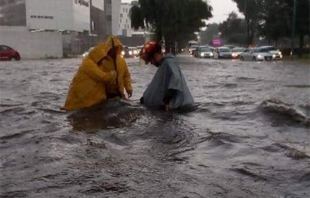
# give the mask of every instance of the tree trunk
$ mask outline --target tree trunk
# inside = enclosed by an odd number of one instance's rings
[[[253,46],[255,33],[256,25],[256,21],[252,20],[251,19],[250,30],[249,45]]]
[[[247,31],[247,48],[250,44],[250,31],[251,27],[250,29],[250,23],[249,19],[246,19]]]
[[[300,33],[299,38],[299,51],[298,56],[301,57],[303,56],[303,52],[304,42],[304,37],[303,33]]]

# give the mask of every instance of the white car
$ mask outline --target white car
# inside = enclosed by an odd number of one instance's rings
[[[283,57],[282,52],[278,49],[274,48],[276,47],[270,46],[262,46],[258,48],[262,51],[271,53],[273,55],[273,59],[276,60],[281,60]]]
[[[240,60],[257,61],[272,61],[273,59],[273,54],[269,53],[270,52],[265,52],[265,51],[258,48],[253,48],[255,49],[248,49],[244,51],[244,52],[240,54]]]
[[[201,46],[199,47],[198,47],[195,53],[195,57],[200,58],[213,58],[214,54],[213,53],[213,49],[211,47],[207,46]]]
[[[242,47],[236,47],[232,49],[232,58],[237,59],[239,59],[240,58],[240,54],[244,52],[246,49]]]

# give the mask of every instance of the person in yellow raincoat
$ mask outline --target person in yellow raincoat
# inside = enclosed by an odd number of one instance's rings
[[[98,44],[84,59],[73,79],[71,83],[65,104],[61,109],[66,110],[75,110],[84,108],[92,106],[106,100],[107,97],[105,89],[105,84],[112,83],[116,81],[116,70],[112,69],[106,72],[102,71],[99,67],[102,62],[104,57],[106,57],[107,53],[103,47],[103,44]]]
[[[122,44],[118,38],[114,36],[109,36],[104,46],[106,52],[107,51],[108,53],[106,57],[105,57],[100,66],[101,70],[105,72],[109,72],[114,70],[117,71],[117,79],[114,81],[110,81],[106,83],[105,82],[105,87],[106,93],[108,98],[120,97],[124,99],[127,99],[124,92],[126,90],[129,99],[132,95],[133,90],[131,84],[131,76],[128,69],[127,65],[124,59],[121,55],[122,50],[123,48]]]

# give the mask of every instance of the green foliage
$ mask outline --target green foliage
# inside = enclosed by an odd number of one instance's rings
[[[246,27],[245,20],[238,18],[237,14],[235,12],[231,12],[228,17],[227,20],[219,24],[219,31],[221,32],[221,36],[224,38],[226,38],[228,43],[238,44],[243,45],[241,44],[246,44],[246,40],[243,38],[246,38]]]
[[[207,29],[204,31],[200,32],[201,39],[201,43],[204,44],[209,44],[212,40],[214,38],[218,36],[219,32],[219,25],[216,23],[211,24],[207,25]]]
[[[172,46],[174,42],[183,43],[187,39],[192,38],[194,32],[198,32],[200,28],[205,26],[204,20],[206,20],[212,17],[211,11],[212,9],[207,3],[201,0],[139,0],[137,5],[132,7],[130,15],[132,22],[132,26],[136,29],[140,28],[144,28],[153,29],[155,34],[155,40],[161,40],[164,36],[166,46]]]
[[[241,12],[245,15],[245,19],[247,24],[247,30],[248,44],[252,43],[254,38],[255,34],[265,37],[269,40],[277,41],[281,38],[286,37],[290,37],[293,27],[292,28],[293,20],[293,16],[294,0],[232,0],[236,2],[239,10]],[[304,42],[304,36],[310,34],[310,0],[296,0],[297,4],[296,27],[296,32],[300,39],[300,47],[302,47]]]

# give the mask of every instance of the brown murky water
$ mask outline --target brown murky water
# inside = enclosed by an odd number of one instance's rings
[[[152,67],[139,67],[137,60],[127,60],[133,78],[134,96],[131,102],[112,100],[99,106],[83,111],[67,113],[58,109],[64,103],[70,82],[81,61],[80,59],[9,62],[0,62],[0,153],[0,197],[24,198],[87,197],[135,198],[140,197],[161,198],[266,197],[291,198],[310,197],[310,134],[309,130],[310,104],[310,67],[308,63],[286,62],[246,62],[223,60],[197,59],[182,55],[178,58],[196,102],[194,111],[167,113],[159,111],[150,111],[140,106],[138,101],[156,69]]]

